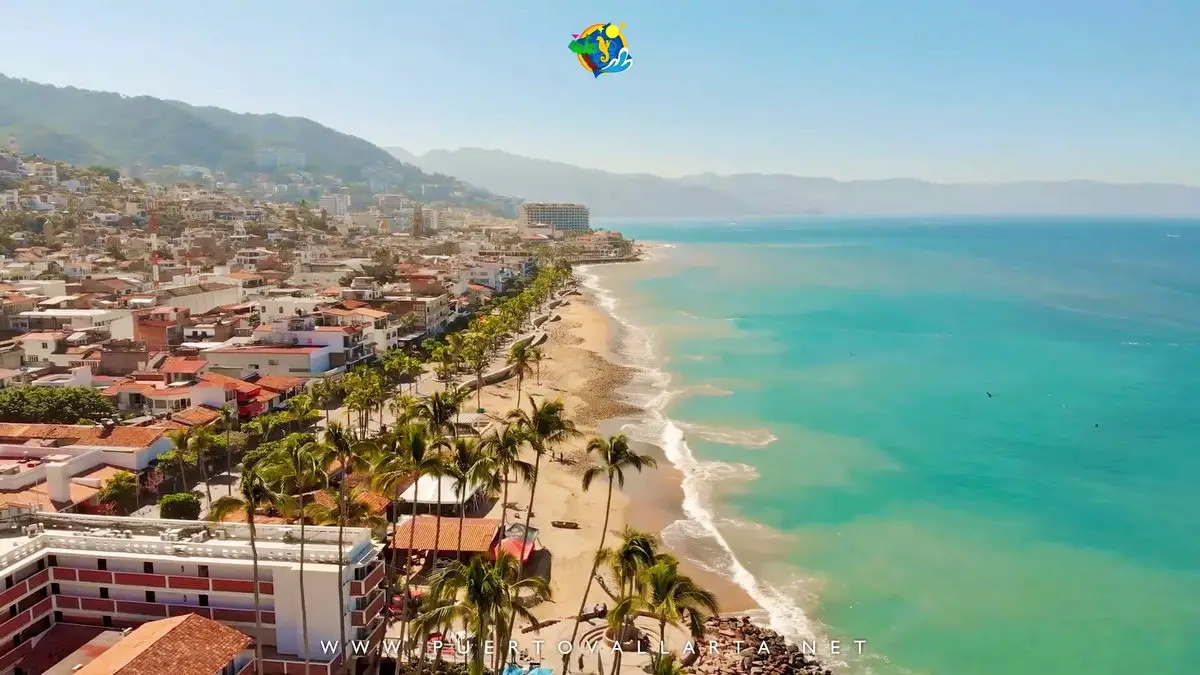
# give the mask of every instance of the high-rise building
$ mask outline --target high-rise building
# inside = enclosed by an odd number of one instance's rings
[[[590,232],[590,217],[588,209],[585,205],[565,203],[544,203],[526,202],[520,206],[520,221],[528,226],[550,226],[554,231],[569,232]]]
[[[410,227],[410,236],[415,239],[423,237],[425,233],[425,225],[422,207],[419,203],[413,205]]]
[[[347,215],[350,209],[350,199],[349,195],[341,194],[329,194],[321,197],[319,201],[319,207],[325,210],[328,215],[334,217],[343,217]]]
[[[341,657],[320,645],[339,642],[343,626],[347,640],[367,640],[376,645],[386,632],[384,565],[368,528],[345,528],[340,547],[337,527],[305,527],[304,565],[301,571],[298,530],[293,526],[255,522],[256,573],[247,524],[129,518],[36,511],[9,503],[0,524],[5,553],[0,559],[0,578],[7,578],[7,589],[0,593],[0,606],[10,608],[0,626],[0,674],[55,645],[41,643],[39,639],[60,624],[128,629],[159,619],[197,614],[256,638],[264,648],[264,673],[281,674],[305,670],[299,583],[304,576],[311,675],[337,674]],[[338,588],[339,569],[345,584]]]

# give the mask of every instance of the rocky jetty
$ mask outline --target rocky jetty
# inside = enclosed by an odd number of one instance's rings
[[[711,653],[707,642],[703,648],[698,647],[699,659],[687,669],[691,673],[711,675],[831,675],[831,671],[823,667],[812,654],[803,654],[797,646],[788,644],[784,638],[772,630],[757,626],[744,617],[714,617],[706,622],[706,640],[717,642],[717,654]]]

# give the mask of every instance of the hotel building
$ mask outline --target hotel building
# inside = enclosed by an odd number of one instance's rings
[[[52,631],[61,626],[125,629],[162,619],[194,614],[216,621],[256,639],[262,647],[264,673],[304,673],[300,593],[300,552],[297,527],[264,523],[254,528],[259,571],[255,580],[248,526],[240,523],[215,523],[52,513],[8,506],[0,523],[0,578],[4,579],[0,608],[5,608],[0,625],[0,674],[33,672],[30,663],[56,644]],[[341,655],[323,653],[321,642],[340,640],[339,618],[343,621],[346,639],[379,643],[386,629],[383,561],[368,528],[345,528],[339,557],[338,527],[305,527],[304,577],[312,675],[333,675],[340,666]],[[343,582],[338,589],[339,568]]]
[[[590,220],[589,209],[585,206],[579,204],[559,203],[539,203],[527,202],[520,206],[520,221],[528,227],[549,226],[556,232],[590,232]]]

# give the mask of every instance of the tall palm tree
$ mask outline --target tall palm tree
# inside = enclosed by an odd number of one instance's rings
[[[338,496],[336,492],[329,491],[325,493],[329,498],[330,505],[316,502],[310,503],[305,510],[305,515],[313,520],[314,524],[327,525],[336,525],[344,523],[346,527],[367,528],[373,530],[378,530],[384,527],[387,522],[386,518],[374,512],[364,497],[364,489],[355,487],[349,494],[347,504],[344,510],[338,503]]]
[[[602,478],[607,479],[607,493],[605,514],[599,543],[575,620],[570,642],[574,645],[578,634],[579,627],[596,572],[601,561],[611,513],[611,503],[614,487],[624,488],[626,470],[635,470],[640,473],[643,469],[657,467],[656,460],[652,457],[638,453],[631,448],[625,434],[618,434],[607,439],[595,437],[588,442],[586,450],[590,456],[595,456],[595,462],[586,469],[582,477],[581,485],[584,492],[588,491],[595,480]],[[563,654],[563,671],[564,675],[570,671],[569,654]]]
[[[516,474],[517,478],[529,483],[534,477],[534,466],[520,458],[520,452],[525,440],[520,428],[513,424],[505,424],[502,430],[494,429],[481,440],[481,450],[491,458],[494,469],[502,484],[502,503],[501,518],[503,526],[507,526],[508,493],[511,474]]]
[[[530,360],[536,367],[536,383],[540,386],[540,366],[545,357],[542,349],[538,347],[530,347]]]
[[[226,470],[231,473],[234,467],[233,458],[233,453],[231,441],[231,433],[238,420],[238,415],[236,403],[223,406],[220,410],[220,422],[225,434],[226,457],[227,463]],[[231,497],[233,489],[233,482],[232,480],[227,483],[228,493]]]
[[[314,422],[314,418],[319,419],[316,405],[312,396],[308,394],[300,394],[287,401],[286,408],[288,415],[287,423],[290,425],[294,424],[293,431],[299,431]]]
[[[292,434],[265,459],[261,470],[264,475],[272,476],[281,494],[294,495],[298,501],[300,542],[299,585],[303,645],[305,656],[305,672],[307,673],[311,660],[307,616],[307,608],[304,567],[305,563],[305,496],[310,490],[323,485],[327,479],[323,463],[325,453],[309,434]]]
[[[477,410],[481,408],[481,395],[484,384],[483,375],[490,364],[490,356],[486,338],[481,334],[473,332],[463,344],[461,353],[464,362],[474,375],[476,382],[475,390],[477,401]]]
[[[509,423],[517,426],[526,442],[535,453],[535,461],[525,525],[527,531],[532,517],[541,457],[559,444],[580,435],[573,421],[563,417],[566,405],[559,399],[538,403],[530,396],[530,413],[520,409],[510,411],[507,416]]]
[[[356,469],[362,467],[365,462],[362,454],[356,451],[356,439],[340,424],[335,422],[330,424],[325,433],[325,443],[328,450],[340,465],[341,472],[337,500],[340,516],[338,520],[338,557],[337,596],[341,605],[339,609],[339,635],[344,669],[349,667],[345,659],[345,604],[343,599],[344,589],[344,530],[346,523],[348,504],[347,492],[349,476]]]
[[[189,447],[196,459],[201,479],[204,484],[206,496],[209,504],[213,502],[207,467],[207,454],[213,444],[212,430],[206,426],[200,426],[193,429],[189,443]]]
[[[517,392],[516,400],[519,408],[521,404],[521,396],[523,381],[526,376],[532,373],[532,356],[529,341],[515,342],[510,348],[507,358],[507,363],[511,368],[517,379]]]
[[[244,513],[249,532],[249,544],[252,560],[252,573],[255,580],[253,595],[255,622],[255,636],[263,635],[259,583],[259,564],[254,517],[259,506],[263,504],[277,504],[283,501],[282,496],[271,490],[259,471],[260,455],[246,459],[239,486],[239,496],[228,496],[220,498],[210,506],[209,519],[215,522],[221,522],[230,514],[236,512]],[[263,675],[262,652],[262,639],[255,639],[256,675]]]
[[[482,473],[487,473],[491,466],[485,457],[479,450],[479,444],[475,438],[456,438],[450,448],[451,453],[446,464],[446,474],[454,479],[459,515],[456,555],[457,560],[462,561],[462,552],[461,548],[468,488],[478,487]]]
[[[469,675],[481,675],[485,672],[484,643],[500,633],[506,624],[506,617],[511,613],[535,623],[537,619],[519,600],[522,591],[529,591],[536,600],[550,600],[551,594],[548,583],[539,577],[518,578],[519,563],[511,556],[502,553],[495,561],[488,561],[478,555],[466,563],[456,561],[438,569],[431,578],[431,600],[427,609],[418,617],[417,624],[422,627],[442,626],[460,623],[474,634],[475,644],[470,651],[468,671]],[[499,653],[508,649],[496,649]]]
[[[612,595],[616,605],[610,610],[608,618],[609,627],[618,637],[627,631],[638,607],[637,601],[645,592],[645,573],[663,554],[658,551],[658,540],[654,535],[627,526],[621,533],[621,541],[617,547],[601,549],[597,556],[606,562],[617,584],[617,593]],[[622,656],[621,652],[615,652],[612,673],[619,672]]]
[[[327,376],[313,382],[309,389],[309,393],[318,407],[324,412],[326,426],[329,422],[329,407],[337,393],[339,389],[338,384]]]
[[[392,430],[397,443],[393,453],[382,453],[372,471],[374,481],[380,490],[394,493],[394,518],[398,524],[402,490],[408,485],[416,485],[422,476],[440,476],[442,468],[440,457],[431,448],[432,439],[424,426],[408,423]],[[405,565],[402,594],[403,602],[407,603],[411,581],[411,560],[415,537],[415,519],[417,515],[418,502],[414,498],[411,505],[412,524],[409,529],[409,537],[404,555]],[[406,611],[402,620],[400,644],[405,644],[409,619]],[[394,558],[398,544],[393,537],[392,545]]]
[[[186,463],[188,463],[191,455],[192,449],[190,445],[191,433],[190,428],[181,428],[170,433],[169,438],[174,446],[170,452],[173,456],[172,458],[176,460],[182,484],[181,491],[187,491],[190,489],[186,474]]]

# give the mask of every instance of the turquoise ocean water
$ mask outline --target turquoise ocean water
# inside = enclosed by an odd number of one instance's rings
[[[629,395],[647,407],[647,419],[625,431],[660,445],[685,473],[688,519],[667,528],[663,537],[687,556],[740,582],[767,610],[761,618],[794,638],[839,639],[848,653],[832,659],[856,673],[1103,675],[1109,673],[1196,673],[1200,663],[1200,222],[1036,219],[841,219],[815,217],[730,223],[600,222],[639,240],[669,242],[648,264],[585,267],[584,276],[628,329],[622,351],[643,369]],[[861,656],[849,642],[867,640]]]

